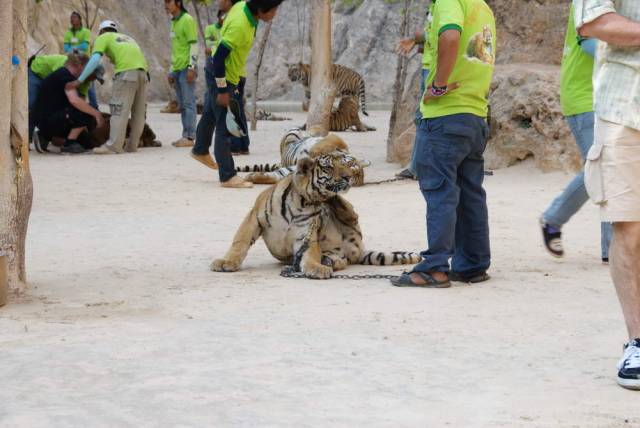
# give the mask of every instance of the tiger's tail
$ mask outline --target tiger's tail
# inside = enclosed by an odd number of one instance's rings
[[[386,253],[377,251],[365,251],[358,263],[364,265],[376,265],[380,266],[391,265],[414,264],[419,263],[423,258],[418,254],[413,252],[399,251],[395,251],[390,253]]]
[[[362,113],[366,116],[370,116],[366,110],[366,101],[365,82],[363,77],[359,85],[359,95],[361,106]]]
[[[281,166],[278,164],[256,164],[252,166],[247,165],[245,166],[240,166],[236,167],[236,171],[245,173],[256,172],[270,172],[278,170]]]
[[[294,165],[290,167],[285,167],[279,168],[269,172],[254,172],[247,175],[245,179],[255,184],[274,184],[295,172],[296,168]]]

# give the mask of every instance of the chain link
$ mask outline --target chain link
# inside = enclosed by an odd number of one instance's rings
[[[356,280],[379,279],[392,279],[398,277],[398,275],[369,274],[357,274],[353,275],[341,274],[332,274],[330,279],[341,279]],[[288,278],[311,279],[301,272],[295,272],[291,266],[287,266],[281,271],[280,276]]]

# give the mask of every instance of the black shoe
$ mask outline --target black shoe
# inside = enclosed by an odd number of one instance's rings
[[[544,218],[540,218],[540,224],[543,236],[543,240],[545,247],[550,254],[555,257],[560,258],[564,256],[564,253],[562,241],[562,233],[560,229],[554,227],[549,225],[545,222]]]
[[[79,143],[75,142],[76,143],[66,144],[62,147],[62,152],[65,153],[78,154],[83,153],[85,152],[85,148],[81,145]]]
[[[407,168],[394,175],[398,178],[403,179],[409,179],[416,180],[416,176]]]
[[[618,373],[617,380],[619,385],[628,389],[640,390],[640,339],[637,338],[624,345],[624,353],[622,358],[618,364]]]
[[[451,271],[449,274],[449,279],[455,282],[474,283],[478,283],[490,280],[490,276],[484,271],[468,274],[464,274],[456,272]]]

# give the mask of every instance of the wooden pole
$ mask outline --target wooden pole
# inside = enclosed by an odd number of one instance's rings
[[[33,186],[29,166],[27,73],[27,28],[28,2],[21,0],[4,0],[3,5],[0,9],[0,39],[8,42],[0,45],[0,76],[7,76],[0,80],[0,93],[7,94],[6,103],[0,103],[0,252],[5,255],[7,265],[6,274],[9,291],[21,292],[26,289],[25,244],[28,222],[32,204]],[[11,65],[14,54],[20,62],[17,66]]]
[[[387,141],[386,162],[393,162],[395,159],[395,153],[393,145],[396,134],[396,123],[407,75],[408,63],[408,58],[399,53],[397,61],[396,75],[393,87],[392,109],[391,111]],[[405,0],[403,18],[400,29],[401,39],[408,38],[409,31],[410,13],[413,0]]]
[[[258,55],[254,72],[252,88],[252,100],[251,123],[251,130],[254,131],[257,129],[257,120],[256,116],[257,112],[257,102],[258,96],[257,96],[259,84],[259,75],[261,67],[265,49],[267,44],[271,29],[273,20],[268,22],[266,26],[259,45]]]
[[[311,97],[307,122],[307,129],[315,128],[319,135],[326,135],[329,131],[331,111],[335,96],[335,86],[331,77],[332,60],[331,49],[332,32],[331,15],[331,0],[310,0],[312,7],[311,42],[312,46],[311,61]]]

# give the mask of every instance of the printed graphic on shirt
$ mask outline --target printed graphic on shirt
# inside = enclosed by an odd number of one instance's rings
[[[493,49],[493,35],[489,26],[484,25],[482,32],[478,32],[471,37],[468,43],[466,53],[466,59],[473,61],[478,61],[492,65],[495,63],[495,57]]]

